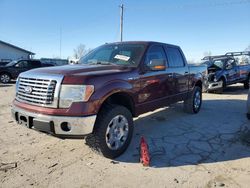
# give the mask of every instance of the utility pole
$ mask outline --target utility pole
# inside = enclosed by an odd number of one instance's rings
[[[122,43],[123,39],[123,17],[124,5],[122,4],[118,7],[120,7],[120,40]]]

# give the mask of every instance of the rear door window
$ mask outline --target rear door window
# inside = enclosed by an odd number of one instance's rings
[[[28,63],[28,67],[31,68],[36,68],[41,67],[41,62],[39,61],[29,61]]]

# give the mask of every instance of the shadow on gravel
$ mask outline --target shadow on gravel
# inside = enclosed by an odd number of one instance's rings
[[[144,115],[134,120],[134,133],[131,144],[124,154],[115,160],[119,162],[134,163],[138,163],[140,157],[139,150],[140,139],[142,135],[146,140],[149,146],[151,161],[151,166],[156,168],[189,165],[195,165],[205,163],[210,163],[234,160],[250,157],[250,122],[246,117],[246,100],[226,99],[213,99],[205,97],[200,113],[196,114],[188,114],[183,112],[182,104],[180,103],[158,110],[153,113]],[[231,86],[226,90],[224,94],[245,94],[248,92],[240,85]]]
[[[7,87],[11,87],[13,85],[7,84],[0,84],[0,88]]]
[[[14,81],[12,81],[7,84],[0,83],[0,88],[3,87],[10,87],[14,85],[15,85],[16,82]]]
[[[151,158],[151,166],[156,168],[165,167],[170,167],[188,165],[195,165],[203,163],[210,163],[233,160],[250,157],[250,134],[249,129],[250,121],[247,120],[245,113],[246,100],[222,100],[204,100],[202,108],[199,114],[192,115],[184,113],[182,110],[182,104],[177,104],[165,109],[163,109],[147,116],[141,117],[135,120],[135,126],[134,133],[131,144],[127,150],[123,155],[116,159],[117,161],[129,163],[139,163],[139,145],[141,136],[144,136],[149,146]]]
[[[222,94],[217,94],[220,95],[226,95],[230,94],[231,95],[246,94],[248,93],[248,89],[244,89],[243,84],[234,84],[236,85],[227,86],[227,87],[223,92]],[[209,94],[213,95],[211,94],[216,94],[212,92],[210,93]]]

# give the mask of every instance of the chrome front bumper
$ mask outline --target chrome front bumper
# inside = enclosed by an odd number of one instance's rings
[[[223,82],[221,81],[217,82],[212,82],[208,83],[207,90],[208,91],[220,89],[223,87]]]
[[[13,105],[11,110],[12,112],[12,116],[16,121],[17,123],[29,128],[48,133],[56,136],[67,137],[73,137],[71,138],[79,137],[92,133],[93,131],[94,126],[96,118],[96,115],[95,115],[80,117],[57,116],[46,115],[30,112],[17,107]]]

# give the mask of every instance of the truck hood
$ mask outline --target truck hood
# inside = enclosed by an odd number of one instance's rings
[[[34,69],[27,72],[27,73],[32,74],[58,74],[66,76],[75,76],[102,75],[110,74],[115,73],[131,71],[134,68],[129,67],[114,65],[64,65],[66,66],[61,66],[49,67]]]

